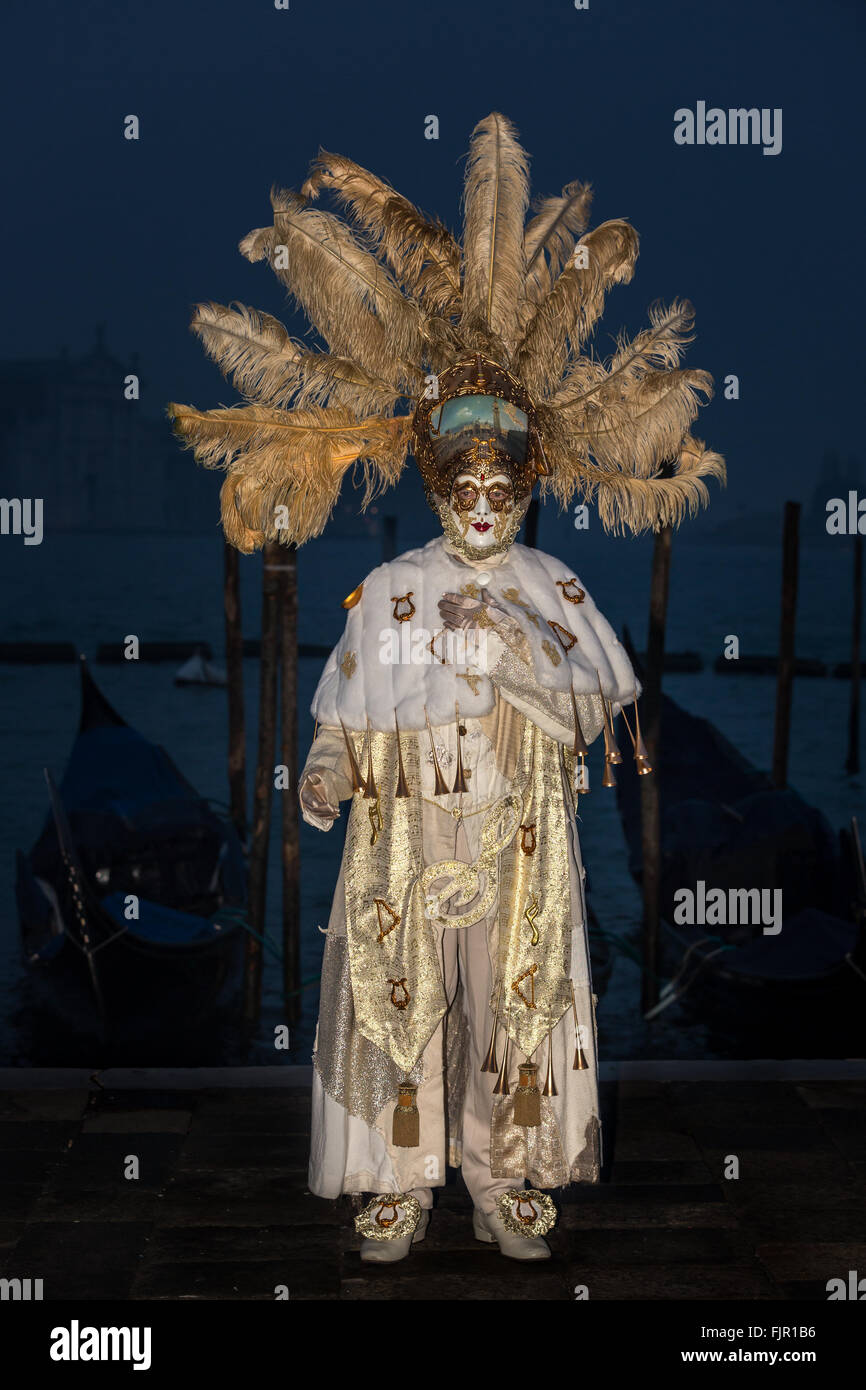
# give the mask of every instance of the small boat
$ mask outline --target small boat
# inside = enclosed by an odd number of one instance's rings
[[[767,1045],[767,1033],[782,1051],[752,1055],[791,1055],[799,1030],[801,1055],[812,1055],[802,1036],[804,1018],[799,1002],[811,1018],[855,1050],[859,1023],[852,1020],[853,1001],[866,1002],[863,917],[854,906],[866,888],[860,881],[854,835],[834,833],[825,816],[790,787],[778,788],[707,720],[689,712],[662,694],[660,765],[652,773],[659,781],[661,824],[660,900],[666,940],[681,959],[657,1011],[688,990],[706,1011],[716,1005],[734,1035]],[[617,798],[634,879],[641,882],[642,863],[640,782],[630,758],[617,769]],[[689,920],[689,905],[706,906],[714,889],[716,907]],[[780,920],[767,920],[770,907],[780,910]]]
[[[209,661],[201,650],[199,650],[184,663],[177,672],[174,678],[174,684],[178,686],[223,687],[227,684],[226,672]]]
[[[31,851],[17,855],[17,898],[24,954],[40,996],[49,996],[55,1009],[73,1016],[76,1029],[103,1037],[147,1038],[191,1027],[209,1013],[232,975],[238,953],[246,891],[246,873],[242,848],[235,830],[191,786],[166,753],[126,723],[100,691],[81,658],[81,724],[59,787],[46,769],[51,811]]]

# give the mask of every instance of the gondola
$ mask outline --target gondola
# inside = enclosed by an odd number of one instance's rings
[[[16,889],[23,950],[42,1007],[46,1000],[79,1031],[107,1038],[153,1039],[190,1031],[212,1011],[229,986],[237,961],[246,889],[244,855],[236,831],[192,787],[165,751],[127,724],[101,692],[81,658],[81,724],[59,787],[46,769],[50,809],[39,838],[28,853],[18,852]]]
[[[855,1056],[863,1051],[862,1009],[866,999],[866,889],[858,847],[848,831],[835,835],[825,816],[790,787],[778,788],[707,720],[688,712],[667,695],[661,695],[661,758],[652,775],[658,780],[661,824],[660,907],[674,987],[662,994],[661,1008],[674,997],[687,997],[689,1008],[715,1015],[745,1046],[763,1045],[765,1055],[810,1055],[812,1027]],[[745,899],[737,901],[738,912],[712,913],[716,920],[688,922],[684,889],[703,902],[711,889],[721,889],[730,905],[734,890],[781,890],[781,923],[742,919]],[[639,884],[642,876],[640,780],[631,758],[616,769],[618,805],[629,853],[629,870]],[[625,639],[640,674],[627,633]]]

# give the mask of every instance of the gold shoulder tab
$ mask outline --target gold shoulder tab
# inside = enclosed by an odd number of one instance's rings
[[[342,607],[347,610],[352,608],[357,605],[361,598],[364,585],[362,583],[344,598],[342,602]]]

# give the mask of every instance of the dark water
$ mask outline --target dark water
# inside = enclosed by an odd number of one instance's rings
[[[54,536],[32,549],[7,536],[0,547],[4,640],[71,640],[93,657],[97,644],[135,633],[144,638],[204,638],[222,659],[222,549],[218,534],[211,536]],[[15,850],[32,844],[46,812],[42,766],[61,772],[78,723],[77,672],[70,666],[0,666],[0,1008],[0,1065],[77,1064],[99,1061],[92,1048],[39,1012],[20,957],[13,891]],[[777,545],[739,546],[714,541],[700,522],[675,539],[667,647],[698,650],[710,665],[730,633],[739,635],[742,652],[772,652],[778,641],[780,561]],[[128,664],[92,667],[108,698],[133,725],[164,746],[203,796],[226,801],[226,694],[175,688],[172,665]],[[613,968],[598,1016],[606,1059],[646,1056],[695,1057],[735,1055],[745,1044],[736,1022],[704,1018],[698,997],[673,1006],[650,1025],[642,1020],[639,1004],[640,970],[629,954],[613,949]],[[838,828],[864,809],[863,780],[846,776],[848,684],[834,679],[800,679],[795,684],[790,782]],[[567,515],[544,514],[538,544],[571,564],[616,628],[627,622],[641,647],[646,624],[650,544],[575,533]],[[766,768],[771,757],[775,687],[772,677],[720,677],[707,668],[702,674],[666,677],[666,691],[685,707],[708,717],[757,765]],[[848,658],[850,646],[851,542],[841,540],[802,548],[797,652],[831,662]],[[582,803],[581,837],[591,881],[591,902],[604,931],[635,944],[640,914],[638,894],[626,870],[626,851],[613,793],[601,790],[599,773],[594,791]],[[300,553],[300,640],[335,643],[343,627],[340,600],[382,557],[377,540],[332,538],[314,542]],[[323,938],[342,845],[341,828],[321,834],[302,827],[302,978],[318,975]],[[291,1051],[275,1051],[272,1032],[281,1019],[279,967],[266,952],[262,1028],[244,1058],[274,1064],[309,1060],[318,1003],[318,988],[307,988]],[[184,1064],[240,1059],[230,1026],[169,1039],[135,1061]],[[322,663],[303,659],[299,675],[301,759],[313,734],[308,708]],[[243,561],[245,633],[257,634],[260,560]],[[267,932],[280,938],[278,821],[275,814]],[[254,764],[258,663],[244,664],[250,767]],[[829,1054],[806,1027],[801,1056]],[[600,751],[594,748],[590,768],[598,769]],[[416,541],[401,534],[401,549]],[[762,1055],[774,1055],[770,1038]]]

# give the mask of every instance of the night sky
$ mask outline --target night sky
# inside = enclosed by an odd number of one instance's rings
[[[728,457],[730,482],[721,511],[746,505],[775,508],[784,496],[809,498],[826,448],[861,457],[864,6],[851,0],[728,0],[710,5],[689,0],[593,0],[583,13],[568,0],[434,5],[296,0],[283,12],[269,0],[153,0],[137,5],[87,3],[22,5],[7,23],[3,81],[5,214],[4,358],[23,358],[86,350],[100,321],[117,354],[140,353],[144,410],[158,416],[169,399],[210,407],[235,397],[187,329],[191,306],[201,299],[239,300],[284,316],[284,293],[266,266],[248,264],[236,250],[241,235],[270,221],[271,182],[298,187],[319,146],[349,155],[457,228],[463,159],[473,124],[495,108],[513,120],[532,159],[533,193],[550,194],[577,177],[595,186],[593,222],[627,216],[641,233],[641,254],[633,284],[613,291],[595,346],[607,352],[618,328],[638,329],[650,301],[684,295],[695,303],[699,336],[686,361],[722,377],[739,374],[741,400],[715,398],[695,430]],[[758,147],[682,147],[674,143],[674,111],[702,101],[709,106],[783,108],[783,149],[773,158]],[[141,118],[140,141],[123,139],[123,118],[132,112]],[[439,116],[440,140],[424,139],[424,117]]]

